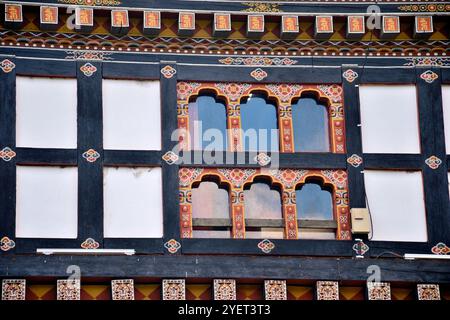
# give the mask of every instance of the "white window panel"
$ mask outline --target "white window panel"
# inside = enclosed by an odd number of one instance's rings
[[[16,143],[18,147],[53,148],[66,148],[68,149],[77,147],[77,84],[76,79],[42,78],[38,77],[20,77],[16,78]]]
[[[442,86],[442,99],[443,105],[444,127],[445,131],[446,149],[446,153],[450,155],[450,86],[448,85],[444,85],[446,86]]]
[[[161,150],[160,87],[159,81],[142,81],[120,80],[103,80],[103,141],[105,149],[130,150]]]
[[[420,143],[417,100],[415,86],[411,85],[365,85],[360,87],[359,93],[360,97],[361,123],[363,150],[366,153],[420,153]]]
[[[150,168],[104,167],[104,234],[106,238],[161,238],[163,234],[162,203],[162,187],[161,168]]]
[[[16,207],[16,237],[21,238],[51,238],[72,239],[77,238],[77,168],[75,167],[51,167],[17,166],[17,184]]]
[[[427,242],[426,212],[424,204],[423,181],[421,172],[389,171],[365,170],[364,173],[366,192],[372,220],[373,228],[372,232],[373,240],[386,241],[402,241]]]

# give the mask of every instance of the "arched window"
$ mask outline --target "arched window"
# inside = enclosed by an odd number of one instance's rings
[[[246,238],[283,238],[284,234],[284,223],[282,217],[281,196],[279,191],[263,180],[256,180],[244,190],[245,215],[246,223]]]
[[[241,104],[241,115],[242,129],[244,132],[243,137],[244,151],[279,151],[277,117],[277,113],[276,106],[266,101],[263,95],[259,94],[251,94],[248,98],[246,102]]]
[[[194,102],[189,103],[189,125],[191,141],[191,150],[204,150],[207,146],[209,150],[216,150],[223,151],[227,150],[227,134],[226,125],[227,121],[226,114],[226,108],[224,104],[217,101],[214,97],[206,95],[202,95],[197,97]]]
[[[294,147],[296,152],[330,152],[329,129],[329,125],[327,107],[321,104],[318,104],[315,99],[309,98],[300,98],[297,103],[292,106],[292,116],[294,135]]]
[[[230,238],[230,233],[231,222],[230,218],[229,197],[227,190],[224,188],[219,186],[218,183],[211,181],[203,181],[196,187],[192,188],[192,206],[193,228],[193,238]]]
[[[333,207],[333,198],[331,190],[325,187],[323,187],[317,182],[312,181],[306,183],[296,190],[296,202],[297,214],[299,221],[299,238],[310,239],[335,239],[335,230],[337,226],[334,220]]]

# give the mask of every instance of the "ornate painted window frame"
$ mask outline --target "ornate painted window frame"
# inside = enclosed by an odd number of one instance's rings
[[[318,178],[322,180],[324,185],[330,186],[333,191],[334,206],[333,204],[334,219],[337,223],[336,240],[351,240],[349,218],[347,174],[345,170],[310,170],[288,169],[270,169],[258,168],[252,169],[230,168],[198,168],[184,167],[179,169],[180,193],[180,229],[182,238],[192,238],[193,233],[192,212],[192,199],[191,195],[193,184],[200,182],[207,176],[214,176],[229,187],[229,200],[231,209],[232,231],[232,237],[236,239],[245,239],[244,185],[254,182],[255,177],[265,177],[270,178],[272,184],[281,185],[282,203],[282,213],[285,224],[284,231],[285,239],[298,239],[298,230],[296,200],[296,187],[310,178]]]
[[[178,127],[181,131],[180,136],[180,149],[185,150],[190,150],[189,131],[189,102],[204,91],[213,91],[217,97],[225,100],[227,111],[227,124],[229,144],[229,151],[242,151],[241,121],[240,106],[244,98],[249,97],[252,92],[259,91],[265,92],[269,98],[275,99],[277,104],[278,125],[280,137],[280,153],[295,153],[292,114],[292,101],[309,93],[316,96],[318,101],[325,101],[329,119],[330,153],[346,153],[345,138],[345,127],[343,99],[343,91],[342,86],[335,84],[302,85],[298,84],[260,84],[229,82],[223,83],[199,82],[187,82],[183,81],[177,83]]]

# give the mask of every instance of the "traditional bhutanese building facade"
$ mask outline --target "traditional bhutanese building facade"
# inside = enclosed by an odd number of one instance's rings
[[[0,23],[0,275],[2,300],[288,300],[450,300],[450,208],[449,204],[450,126],[450,4],[446,1],[381,0],[377,2],[336,0],[248,1],[43,0],[37,1],[2,1]]]

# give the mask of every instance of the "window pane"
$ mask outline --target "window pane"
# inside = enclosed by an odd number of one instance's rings
[[[160,89],[159,81],[105,80],[103,82],[103,119],[104,149],[131,150],[161,150]]]
[[[193,230],[193,238],[223,238],[221,239],[229,238],[231,237],[230,232],[229,230]]]
[[[383,171],[365,170],[364,174],[367,197],[373,224],[373,240],[398,241],[419,241],[423,242],[427,241],[426,217],[424,203],[423,184],[421,172]]]
[[[251,185],[250,189],[244,191],[245,215],[245,219],[282,219],[281,203],[281,199],[280,194],[277,190],[272,190],[268,184],[258,182]]]
[[[284,237],[284,232],[283,228],[261,228],[261,230],[257,231],[251,231],[247,230],[246,233],[246,238],[251,239],[266,239],[264,238],[271,239],[283,239]]]
[[[276,108],[273,104],[267,103],[263,97],[254,94],[250,97],[249,97],[246,103],[241,104],[241,114],[242,128],[244,133],[243,139],[245,151],[278,151],[278,132],[273,130],[278,129],[277,122],[277,115]]]
[[[16,146],[21,147],[50,148],[77,148],[77,79],[71,79],[46,78],[30,77],[23,77],[17,76],[16,82]]]
[[[302,189],[296,190],[296,203],[297,211],[299,219],[320,220],[333,220],[333,208],[332,195],[328,190],[323,190],[319,184],[311,183],[307,183],[300,188]]]
[[[298,103],[292,106],[292,115],[294,134],[295,152],[328,152],[330,149],[328,127],[328,114],[327,109],[324,105],[317,104],[316,100],[308,98],[299,99]]]
[[[163,234],[162,205],[162,191],[161,168],[122,168],[104,167],[104,233],[106,238],[160,238]]]
[[[191,139],[192,139],[191,146],[192,150],[202,150],[211,144],[211,146],[207,149],[222,150],[227,150],[227,135],[226,126],[227,122],[226,115],[226,108],[224,104],[216,102],[215,98],[208,96],[199,96],[195,102],[189,104],[189,124]]]
[[[199,187],[192,189],[192,202],[193,218],[213,218],[230,219],[228,197],[228,192],[223,189],[219,189],[219,187],[216,183],[207,181],[200,183]]]
[[[445,132],[446,148],[446,153],[450,155],[450,85],[444,85],[446,86],[442,86],[442,99],[443,105],[444,125]]]
[[[58,167],[47,167],[17,166],[16,224],[16,236],[19,238],[50,238],[73,239],[77,238],[77,184],[77,167],[71,167],[62,168]]]
[[[399,85],[379,86],[372,85],[368,86],[360,86],[360,105],[361,115],[363,151],[366,153],[420,153],[420,146],[416,89],[414,85]]]

